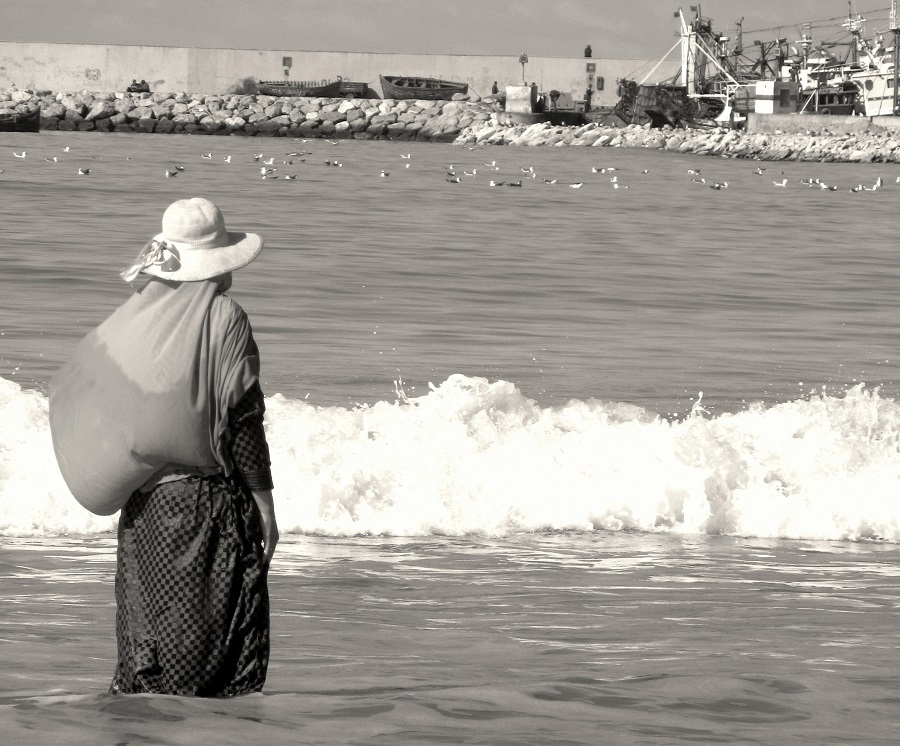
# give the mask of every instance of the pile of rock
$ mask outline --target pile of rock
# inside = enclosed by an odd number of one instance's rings
[[[359,139],[385,138],[405,140],[452,141],[466,128],[488,121],[495,109],[493,104],[475,100],[433,101],[305,98],[256,95],[210,95],[179,93],[64,93],[15,91],[0,97],[0,112],[11,109],[22,111],[36,106],[41,108],[41,129],[50,130],[274,136],[352,138]]]
[[[772,161],[783,160],[865,162],[900,162],[900,134],[867,120],[852,128],[828,127],[798,132],[744,132],[724,128],[678,129],[632,125],[617,127],[591,123],[580,126],[554,126],[546,122],[527,125],[512,123],[497,102],[456,96],[454,101],[431,101],[309,98],[256,95],[210,95],[179,93],[56,93],[48,91],[10,91],[0,94],[0,113],[41,109],[41,129],[50,130],[274,136],[412,140],[462,143],[470,145],[503,145],[648,148],[704,155]]]
[[[795,133],[777,131],[770,133],[751,133],[725,128],[679,129],[668,128],[652,129],[647,126],[631,125],[620,128],[590,123],[579,127],[554,126],[547,123],[520,125],[506,123],[502,115],[495,114],[485,123],[471,127],[458,138],[458,142],[471,145],[571,146],[594,147],[650,148],[702,155],[770,161],[864,162],[900,162],[900,133],[871,122],[853,131],[835,132],[828,128]]]

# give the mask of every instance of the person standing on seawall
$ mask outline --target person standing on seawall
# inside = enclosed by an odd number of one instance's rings
[[[262,690],[267,673],[270,635],[267,572],[279,535],[274,509],[270,457],[263,428],[264,398],[259,382],[259,355],[246,314],[225,292],[231,287],[232,272],[252,262],[264,247],[260,235],[226,231],[221,211],[209,200],[194,198],[173,202],[164,213],[161,230],[121,275],[128,283],[145,274],[149,281],[83,340],[50,384],[50,423],[54,449],[63,477],[78,502],[96,514],[109,515],[120,509],[116,582],[118,661],[109,693],[154,693],[205,696],[229,696]]]

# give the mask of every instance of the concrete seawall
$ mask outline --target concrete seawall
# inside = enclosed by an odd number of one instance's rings
[[[900,162],[900,120],[894,117],[853,118],[794,115],[771,120],[756,118],[748,129],[739,131],[725,128],[679,129],[640,126],[612,127],[590,123],[579,126],[554,126],[547,123],[517,124],[493,101],[458,96],[452,101],[433,101],[305,98],[246,95],[214,96],[182,93],[108,94],[12,91],[0,95],[0,113],[41,109],[41,128],[50,130],[211,135],[312,137],[413,140],[485,146],[496,145],[644,148],[699,155],[767,161],[861,162]]]
[[[495,80],[501,88],[534,80],[542,91],[557,90],[582,98],[588,85],[587,75],[594,76],[593,104],[613,106],[618,99],[616,80],[623,77],[641,79],[653,69],[652,82],[667,80],[677,73],[681,60],[635,59],[530,56],[527,65],[520,64],[518,55],[395,54],[289,50],[219,49],[211,48],[75,44],[0,41],[0,91],[15,84],[21,89],[66,91],[87,89],[97,92],[125,91],[133,79],[145,79],[153,92],[180,91],[224,92],[250,76],[258,81],[291,79],[322,82],[341,76],[344,80],[364,82],[381,94],[379,75],[430,77],[468,83],[469,91],[487,97]]]

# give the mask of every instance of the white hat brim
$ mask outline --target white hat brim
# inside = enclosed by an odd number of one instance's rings
[[[198,247],[169,240],[161,233],[156,235],[153,240],[162,242],[175,247],[178,253],[177,261],[145,267],[142,273],[173,281],[196,281],[209,279],[243,267],[251,262],[260,254],[264,243],[262,237],[253,233],[227,231],[226,245],[214,247]]]

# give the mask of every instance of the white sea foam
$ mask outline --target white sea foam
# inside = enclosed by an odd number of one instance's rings
[[[872,538],[900,542],[900,405],[861,384],[837,395],[822,395],[710,418],[692,417],[672,423],[634,405],[587,400],[547,409],[524,397],[511,383],[455,375],[423,396],[355,408],[322,407],[276,395],[267,400],[267,430],[272,456],[281,531],[339,535],[506,534],[519,531],[574,530],[623,530],[848,540]],[[0,377],[0,534],[23,536],[113,531],[117,519],[91,516],[72,499],[56,467],[48,428],[46,397]]]

